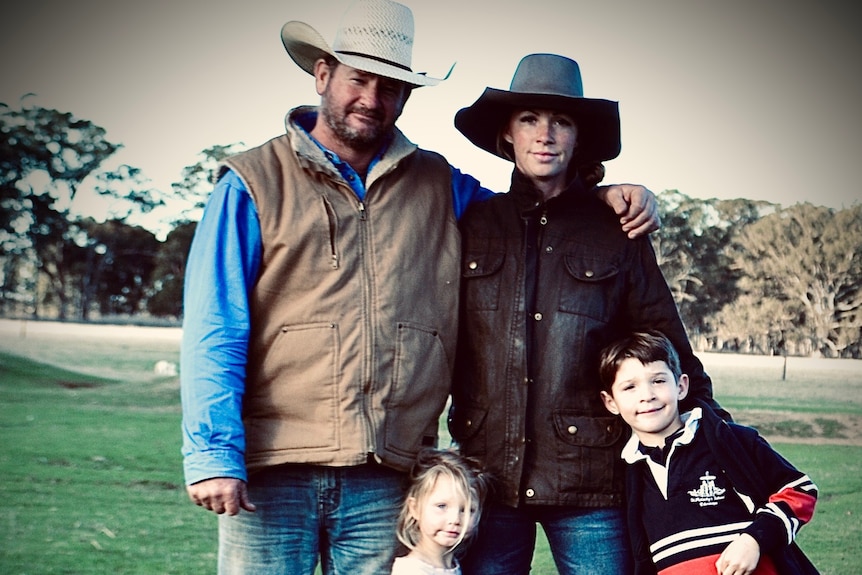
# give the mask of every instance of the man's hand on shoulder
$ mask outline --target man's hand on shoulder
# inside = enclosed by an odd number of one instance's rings
[[[239,479],[224,477],[216,477],[187,486],[187,491],[191,500],[197,505],[218,514],[237,515],[243,509],[253,513],[257,508],[249,501],[246,483]]]
[[[620,218],[620,222],[623,230],[631,239],[648,234],[660,228],[661,222],[655,195],[648,189],[641,185],[629,184],[616,184],[597,187],[597,192],[602,200],[611,207]]]

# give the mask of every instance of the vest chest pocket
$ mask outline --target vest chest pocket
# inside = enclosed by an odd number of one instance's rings
[[[506,254],[502,252],[473,252],[464,253],[462,264],[462,279],[464,283],[465,299],[463,303],[467,311],[493,311],[498,309],[500,290],[502,278],[502,269]]]
[[[619,266],[614,262],[602,259],[585,257],[580,255],[566,255],[565,260],[565,277],[561,278],[559,310],[563,312],[587,316],[602,322],[608,322],[616,305],[616,286],[619,273]]]

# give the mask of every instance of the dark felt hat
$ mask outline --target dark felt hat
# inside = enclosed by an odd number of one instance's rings
[[[498,134],[515,109],[548,109],[568,113],[575,120],[578,130],[578,143],[576,160],[579,165],[610,160],[619,155],[621,148],[618,102],[602,99],[584,98],[579,66],[574,60],[554,54],[530,54],[521,60],[512,79],[509,91],[487,88],[471,106],[463,108],[456,113],[454,122],[457,129],[477,146],[502,158],[510,160],[498,147]]]

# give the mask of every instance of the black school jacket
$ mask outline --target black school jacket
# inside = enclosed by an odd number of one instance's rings
[[[697,402],[704,411],[697,434],[702,434],[724,473],[736,491],[749,496],[758,508],[766,504],[773,492],[786,482],[787,473],[796,470],[791,464],[771,448],[755,429],[722,420],[709,406],[702,402]],[[635,575],[656,575],[656,568],[652,560],[642,521],[641,496],[644,474],[650,473],[644,460],[627,466],[626,488],[628,523],[635,564]],[[818,571],[797,545],[793,542],[769,553],[780,575],[819,575]]]

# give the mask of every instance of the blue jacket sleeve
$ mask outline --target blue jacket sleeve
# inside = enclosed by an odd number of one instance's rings
[[[472,176],[463,173],[456,168],[450,166],[452,175],[453,203],[456,219],[460,219],[468,206],[473,202],[486,200],[496,194],[492,191],[481,186],[480,182]]]
[[[250,320],[249,294],[257,277],[261,255],[261,239],[259,222],[253,202],[242,181],[232,172],[227,172],[217,184],[196,230],[187,261],[185,276],[183,335],[181,349],[181,388],[184,471],[187,485],[215,477],[230,477],[247,480],[244,458],[245,436],[241,416],[245,379]]]

